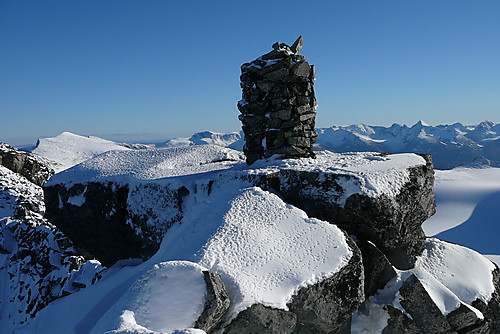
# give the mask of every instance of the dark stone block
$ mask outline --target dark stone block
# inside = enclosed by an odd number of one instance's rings
[[[276,309],[259,304],[255,304],[241,312],[238,315],[224,330],[224,334],[291,334],[295,328],[297,318],[295,314],[291,312],[279,309]]]
[[[280,178],[282,182],[282,191],[286,201],[304,210],[310,216],[331,222],[342,228],[361,239],[373,242],[397,269],[412,269],[417,256],[421,254],[425,237],[421,224],[435,213],[435,205],[433,189],[434,173],[431,160],[427,157],[428,161],[427,165],[410,168],[410,180],[395,197],[381,196],[374,198],[359,194],[351,195],[342,208],[336,201],[342,196],[344,191],[341,185],[344,182],[357,182],[349,176],[344,174],[328,174],[287,170],[280,171]],[[302,192],[302,184],[307,184],[309,188],[313,188],[314,192]]]
[[[414,324],[413,320],[399,310],[389,305],[386,306],[389,317],[387,326],[383,329],[382,334],[426,334]]]

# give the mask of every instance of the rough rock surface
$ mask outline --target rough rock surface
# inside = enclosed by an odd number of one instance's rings
[[[188,191],[185,187],[154,184],[123,185],[111,182],[91,182],[87,184],[76,184],[68,188],[61,185],[56,185],[44,188],[47,207],[46,217],[60,229],[73,241],[79,252],[87,258],[95,258],[105,265],[110,266],[122,259],[135,258],[150,258],[158,249],[165,231],[176,222],[182,220],[182,210],[181,201]]]
[[[226,334],[288,334],[292,333],[295,328],[297,319],[295,314],[291,312],[279,309],[276,309],[258,304],[256,304],[239,313],[237,317],[227,326],[225,328],[223,332]]]
[[[368,241],[360,240],[356,242],[361,252],[363,261],[365,279],[364,282],[364,292],[366,297],[373,296],[380,289],[384,288],[389,281],[396,276],[396,272],[387,258],[374,244]]]
[[[490,327],[488,322],[483,319],[479,319],[474,312],[469,309],[469,308],[462,304],[459,308],[449,313],[446,318],[452,329],[452,330],[458,332],[456,333],[485,334],[490,333]]]
[[[388,305],[386,307],[389,317],[387,326],[383,329],[382,334],[426,334],[421,330],[414,324],[412,319],[405,314],[392,306]]]
[[[495,290],[490,301],[489,301],[487,305],[479,299],[473,302],[472,305],[481,311],[486,317],[490,327],[490,333],[500,333],[500,270],[497,265],[497,268],[493,272],[493,283],[495,287]]]
[[[414,322],[424,333],[449,334],[454,332],[444,316],[439,309],[433,302],[431,298],[416,276],[411,275],[404,283],[400,290],[400,293],[402,297],[401,304],[404,308],[411,316]]]
[[[302,36],[290,47],[283,43],[277,43],[272,46],[274,50],[249,63],[241,65],[241,75],[242,99],[238,103],[238,108],[241,113],[239,118],[243,124],[242,128],[245,135],[245,142],[244,151],[249,165],[259,159],[277,154],[287,157],[314,157],[312,149],[317,134],[315,130],[315,112],[317,105],[314,90],[315,71],[313,66],[309,65],[305,57],[298,54],[303,43]]]
[[[217,326],[224,316],[230,305],[230,300],[224,284],[219,275],[208,271],[203,272],[207,288],[207,293],[204,308],[202,313],[196,322],[195,327],[203,330],[209,332]]]
[[[43,218],[44,208],[42,189],[29,181],[24,177],[0,166],[0,288],[5,294],[0,301],[0,312],[3,316],[0,320],[0,327],[8,322],[12,325],[19,325],[23,323],[55,299],[74,292],[96,281],[100,277],[100,273],[103,269],[97,261],[87,261],[75,251],[70,240],[61,233],[58,229]]]
[[[396,197],[385,196],[371,197],[360,194],[354,194],[347,198],[344,207],[340,206],[330,194],[332,190],[342,192],[342,184],[356,181],[348,175],[325,174],[320,172],[310,172],[291,170],[279,170],[280,189],[286,201],[306,211],[308,215],[331,222],[344,229],[350,234],[354,234],[358,238],[373,242],[387,257],[397,269],[408,269],[412,268],[418,255],[422,252],[425,235],[421,227],[422,223],[435,213],[435,203],[433,190],[434,172],[430,156],[424,156],[428,164],[409,168],[411,178]],[[315,191],[311,192],[312,187]]]
[[[40,158],[12,147],[4,143],[0,143],[0,165],[2,165],[14,172],[20,174],[37,185],[42,186],[54,173],[47,162]]]

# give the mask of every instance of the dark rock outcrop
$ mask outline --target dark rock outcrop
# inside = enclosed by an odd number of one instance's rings
[[[207,288],[207,293],[204,308],[202,313],[196,322],[195,327],[203,330],[208,333],[217,326],[224,316],[230,305],[230,301],[224,284],[219,275],[208,271],[203,271],[204,277]]]
[[[385,305],[386,309],[389,315],[388,323],[386,327],[383,329],[382,334],[426,334],[415,325],[412,319],[405,314],[399,310],[389,305]]]
[[[77,291],[93,283],[100,278],[100,273],[104,268],[96,261],[87,261],[79,254],[74,249],[71,241],[43,217],[44,210],[43,193],[40,187],[30,182],[24,177],[5,168],[0,165],[0,213],[7,216],[0,216],[0,288],[3,298],[0,302],[1,313],[14,325],[21,325],[54,300]]]
[[[500,333],[500,270],[497,266],[493,273],[493,282],[495,290],[491,298],[487,304],[480,300],[479,299],[473,302],[472,305],[483,313],[489,325],[490,329],[490,333]]]
[[[92,182],[85,184],[76,184],[68,188],[62,185],[55,185],[44,188],[47,207],[46,217],[72,240],[80,253],[87,258],[95,258],[105,265],[110,266],[122,259],[137,258],[147,259],[155,253],[158,249],[164,234],[169,227],[182,219],[182,211],[181,200],[189,191],[184,187],[172,187],[146,183],[135,186],[121,185],[111,182],[105,183]],[[79,202],[75,202],[74,198],[79,198]]]
[[[390,280],[396,276],[396,272],[386,256],[372,243],[368,241],[360,240],[356,243],[360,250],[362,255],[365,279],[364,282],[364,293],[367,298],[376,294],[377,290],[382,289]]]
[[[317,134],[315,130],[315,112],[317,105],[314,90],[315,71],[313,66],[309,65],[305,57],[299,54],[303,41],[301,35],[291,47],[283,43],[275,43],[272,51],[249,63],[241,65],[241,75],[242,99],[238,103],[238,108],[241,113],[239,118],[243,124],[242,128],[245,135],[245,142],[244,151],[249,165],[259,159],[277,154],[286,157],[315,157],[312,148]]]
[[[415,275],[411,275],[404,283],[399,292],[403,298],[400,303],[411,316],[416,326],[421,329],[424,333],[447,334],[456,333],[451,327],[446,318],[434,303],[424,287]]]
[[[40,158],[28,153],[21,151],[1,142],[0,145],[0,165],[2,165],[14,172],[20,174],[35,184],[41,186],[54,174],[54,172],[49,166],[49,165]]]
[[[435,213],[435,202],[433,190],[434,172],[430,156],[424,156],[428,164],[409,168],[410,174],[410,179],[397,196],[391,198],[387,196],[370,197],[362,194],[354,194],[348,197],[343,207],[337,203],[337,199],[332,194],[332,190],[342,195],[343,191],[342,183],[357,181],[352,176],[300,171],[291,169],[279,170],[280,190],[286,201],[306,211],[309,216],[328,221],[335,224],[360,239],[371,241],[383,252],[394,266],[399,269],[409,269],[413,267],[417,256],[421,254],[425,237],[421,224]]]
[[[224,334],[291,334],[295,328],[297,319],[295,313],[279,309],[269,307],[259,304],[255,304],[241,312],[238,315],[224,330]]]

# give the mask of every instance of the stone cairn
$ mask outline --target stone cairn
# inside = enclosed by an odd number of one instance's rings
[[[314,66],[309,64],[304,56],[299,54],[303,44],[303,39],[301,35],[292,46],[277,42],[272,46],[273,50],[251,62],[241,65],[241,76],[242,98],[238,103],[238,108],[241,113],[239,117],[245,137],[244,153],[248,164],[253,164],[256,160],[277,154],[284,158],[315,157],[312,148],[317,136],[315,129],[316,101],[314,90],[315,71]]]

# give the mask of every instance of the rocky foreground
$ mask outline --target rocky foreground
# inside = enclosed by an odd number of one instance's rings
[[[500,271],[494,264],[472,250],[435,239],[426,239],[420,225],[434,213],[433,168],[429,155],[371,153],[337,154],[326,151],[318,152],[317,159],[261,160],[248,167],[241,153],[227,148],[207,145],[178,148],[108,152],[51,177],[42,189],[11,168],[0,166],[0,321],[2,333],[255,333],[500,333]]]

